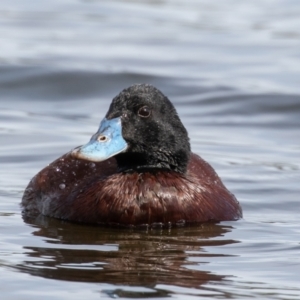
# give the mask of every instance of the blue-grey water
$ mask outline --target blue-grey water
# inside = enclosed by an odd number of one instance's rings
[[[300,2],[296,0],[259,0],[247,1],[233,0],[213,1],[209,0],[137,1],[66,0],[30,1],[2,0],[0,6],[0,299],[142,299],[146,298],[165,299],[300,299]],[[153,84],[164,92],[174,103],[182,120],[189,132],[193,151],[212,164],[227,186],[236,196],[243,207],[244,217],[241,221],[165,230],[123,230],[80,225],[42,217],[35,220],[23,218],[19,204],[25,187],[33,176],[50,162],[74,147],[86,142],[96,130],[113,97],[130,84],[143,82]]]

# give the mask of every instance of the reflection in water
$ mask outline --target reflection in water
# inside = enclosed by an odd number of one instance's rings
[[[44,237],[44,247],[38,246],[25,247],[25,252],[29,259],[18,265],[18,270],[32,275],[61,280],[115,284],[134,286],[140,286],[152,288],[159,284],[165,284],[186,287],[197,287],[209,281],[222,281],[226,277],[199,270],[201,266],[201,258],[212,256],[221,256],[206,252],[202,247],[213,246],[220,246],[235,243],[235,241],[222,238],[226,232],[231,231],[231,227],[212,224],[206,224],[200,227],[188,227],[152,230],[148,231],[97,227],[75,224],[41,216],[34,218],[24,217],[24,221],[34,228],[33,235]],[[132,296],[132,292],[126,296],[124,291],[115,290],[114,293],[122,293],[123,297]],[[155,290],[160,296],[163,291]],[[193,259],[188,259],[197,257],[197,262]]]

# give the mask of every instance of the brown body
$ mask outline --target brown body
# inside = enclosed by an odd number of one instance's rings
[[[95,163],[74,158],[69,154],[65,154],[38,173],[31,181],[25,191],[22,201],[25,213],[40,214],[65,220],[94,224],[146,225],[160,223],[165,225],[187,223],[217,222],[227,220],[235,220],[242,217],[242,210],[234,195],[227,190],[216,173],[210,165],[197,155],[191,154],[186,173],[184,175],[174,171],[166,170],[154,170],[150,172],[118,172],[115,157],[102,162]]]

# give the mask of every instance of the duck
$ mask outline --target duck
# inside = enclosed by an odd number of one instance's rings
[[[120,92],[112,101],[107,112],[98,129],[87,144],[75,148],[52,162],[31,179],[24,192],[21,203],[23,214],[33,216],[41,215],[73,222],[100,225],[133,227],[178,226],[236,220],[242,218],[242,208],[236,198],[224,185],[222,181],[210,164],[192,151],[188,134],[173,104],[160,90],[149,84],[135,84]]]

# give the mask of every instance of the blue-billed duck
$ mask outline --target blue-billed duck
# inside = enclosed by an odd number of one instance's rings
[[[228,191],[212,167],[199,156],[191,152],[188,134],[170,100],[159,89],[147,84],[137,84],[125,89],[113,100],[105,117],[102,121],[98,130],[86,145],[78,147],[62,156],[43,169],[31,180],[24,193],[22,201],[23,210],[25,214],[35,215],[39,214],[64,220],[93,224],[135,226],[167,226],[229,220],[236,220],[242,217],[242,210],[234,195]]]

